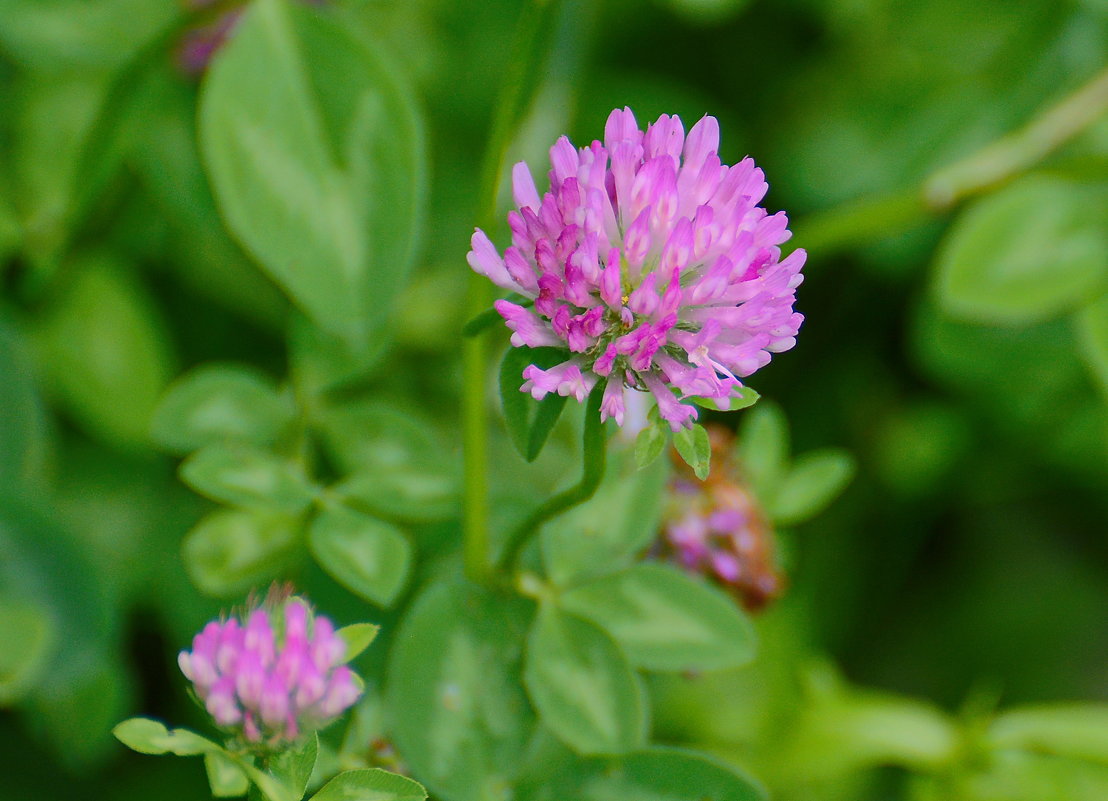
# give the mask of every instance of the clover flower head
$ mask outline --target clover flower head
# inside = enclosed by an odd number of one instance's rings
[[[718,426],[709,426],[713,467],[711,476],[704,482],[699,481],[678,457],[674,459],[676,471],[670,483],[659,549],[661,555],[691,572],[700,574],[728,589],[750,610],[760,610],[781,594],[785,583],[776,566],[773,551],[774,535],[757,499],[742,480],[739,469],[729,456],[734,438],[730,432]]]
[[[179,653],[179,667],[192,684],[197,697],[218,724],[252,746],[276,749],[326,725],[355,703],[362,691],[359,678],[343,663],[347,647],[328,618],[314,614],[304,600],[293,595],[278,603],[269,602],[249,609],[243,616],[209,622],[193,640],[192,650]]]
[[[518,208],[508,214],[513,243],[501,254],[480,228],[473,235],[467,261],[475,271],[523,297],[525,302],[497,301],[495,307],[513,333],[512,346],[565,348],[567,360],[546,370],[532,364],[524,370],[521,389],[539,400],[552,392],[582,400],[603,382],[601,416],[623,425],[628,391],[649,392],[673,430],[691,426],[698,412],[688,397],[709,398],[725,410],[741,386],[741,380],[769,362],[770,354],[791,348],[803,317],[792,309],[806,253],[798,249],[782,259],[780,245],[791,237],[784,212],[771,215],[759,205],[769,185],[750,157],[731,167],[720,162],[717,119],[705,115],[686,135],[679,117],[664,115],[641,131],[630,108],[610,113],[603,140],[577,150],[564,135],[551,149],[550,190],[540,197],[526,163],[513,168],[513,195]]]

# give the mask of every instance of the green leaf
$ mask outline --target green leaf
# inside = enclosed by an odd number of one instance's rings
[[[57,642],[56,626],[45,611],[33,603],[0,597],[0,642],[6,644],[0,650],[0,707],[8,706],[18,700],[40,679],[47,667]]]
[[[205,768],[212,795],[217,798],[239,797],[245,795],[249,788],[249,781],[246,775],[237,764],[221,752],[213,751],[204,755]]]
[[[335,18],[288,0],[258,0],[210,67],[201,97],[200,126],[202,149],[220,208],[231,230],[262,266],[319,326],[354,343],[382,325],[409,272],[421,210],[424,178],[422,129],[409,92],[395,79],[399,71],[385,61],[381,52]]]
[[[547,524],[543,529],[540,540],[547,573],[552,583],[561,586],[619,570],[626,566],[651,544],[659,531],[666,484],[670,471],[666,460],[659,460],[645,469],[637,469],[630,452],[613,452],[610,467],[593,498]]]
[[[434,424],[409,407],[398,407],[376,401],[358,401],[322,409],[313,418],[320,428],[329,455],[342,475],[359,473],[376,474],[396,471],[413,472],[426,469],[434,476],[446,471],[453,475],[452,461],[448,453],[444,452]]]
[[[696,24],[709,25],[718,25],[742,11],[748,4],[748,0],[656,0],[662,5],[670,7],[675,12]]]
[[[938,282],[940,305],[952,316],[984,323],[1026,323],[1044,320],[1070,309],[1108,282],[1108,199],[1103,190],[1085,183],[1033,174],[973,203],[953,226],[938,255]]]
[[[336,633],[346,644],[346,651],[341,662],[348,663],[359,655],[375,640],[380,628],[377,624],[359,623],[346,626],[339,629]]]
[[[659,421],[644,427],[636,437],[635,446],[635,463],[641,469],[653,463],[664,451],[665,447],[669,440],[669,426]]]
[[[72,278],[51,304],[37,333],[41,352],[39,362],[48,372],[49,384],[65,408],[84,429],[110,443],[139,449],[149,445],[149,425],[155,406],[174,369],[167,333],[159,308],[131,270],[114,257],[102,253],[73,262]]]
[[[427,791],[418,783],[406,777],[379,769],[361,769],[342,772],[326,784],[312,797],[312,801],[424,801],[427,797]]]
[[[0,485],[14,488],[25,487],[40,480],[51,450],[47,414],[33,378],[32,362],[20,332],[0,315],[0,376],[4,377],[0,384],[0,419],[5,423],[0,428]]]
[[[756,640],[753,628],[732,599],[721,592],[671,567],[658,564],[640,564],[618,573],[600,578],[563,593],[558,602],[563,608],[598,625],[614,638],[635,667],[658,671],[717,670],[741,666],[755,657]]]
[[[646,711],[637,684],[637,679],[626,658],[608,635],[593,624],[545,604],[540,610],[528,639],[524,684],[542,722],[572,749],[583,755],[606,755],[626,753],[642,745],[646,735]]]
[[[1108,703],[1065,703],[1018,707],[999,715],[988,730],[987,739],[992,747],[998,749],[1019,749],[1087,760],[1108,764]]]
[[[228,597],[241,594],[274,578],[287,567],[300,539],[300,522],[295,518],[252,511],[220,510],[207,515],[184,537],[183,550],[185,567],[195,585],[203,592],[218,597]]]
[[[241,507],[275,511],[293,515],[303,511],[314,499],[316,490],[299,466],[273,454],[246,444],[217,444],[207,445],[183,462],[179,473],[182,480],[196,491],[214,500]]]
[[[283,751],[272,760],[269,771],[294,792],[297,799],[301,798],[305,793],[319,754],[319,740],[317,734],[313,734],[308,737],[297,747]]]
[[[1075,320],[1077,328],[1080,352],[1104,398],[1108,402],[1108,293],[1079,310]]]
[[[681,457],[693,470],[697,478],[702,481],[707,479],[710,471],[711,450],[710,441],[706,429],[701,425],[695,424],[690,428],[684,428],[674,433],[673,439],[675,447]]]
[[[172,754],[179,756],[192,756],[214,752],[222,752],[222,748],[215,743],[189,730],[179,728],[170,730],[159,721],[140,717],[126,720],[116,726],[112,731],[113,735],[126,746],[137,752],[151,755]]]
[[[448,519],[458,515],[460,502],[459,480],[449,464],[422,459],[417,459],[408,463],[389,467],[369,465],[330,489],[339,498],[350,499],[374,514],[400,523],[422,523]]]
[[[347,589],[370,602],[387,607],[395,601],[406,586],[412,564],[412,548],[404,533],[391,524],[335,504],[321,511],[312,522],[309,531],[309,547],[315,559],[324,570]]]
[[[826,449],[806,453],[796,459],[794,465],[781,484],[768,508],[769,516],[774,523],[782,526],[793,525],[815,516],[836,498],[852,480],[855,470],[855,461],[849,453],[840,449]]]
[[[152,419],[152,436],[159,445],[174,453],[185,454],[212,443],[234,441],[265,445],[274,442],[292,419],[293,413],[291,406],[268,377],[252,368],[228,364],[207,364],[194,369],[176,380],[161,399]]]
[[[787,468],[789,459],[789,431],[787,421],[779,406],[771,401],[762,402],[748,414],[744,416],[739,428],[736,446],[736,454],[744,475],[750,482],[763,505],[771,501]]]
[[[632,799],[649,799],[653,801],[767,801],[769,795],[757,782],[740,771],[711,757],[682,749],[656,747],[651,749],[631,754],[613,763],[605,770],[587,777],[573,797],[586,801],[628,801]]]
[[[417,598],[397,627],[387,669],[385,713],[399,753],[414,774],[427,784],[432,792],[446,801],[478,801],[488,797],[488,787],[508,786],[521,761],[533,727],[533,716],[520,684],[519,667],[524,637],[527,605],[521,601],[486,593],[461,582],[433,584]]]
[[[543,369],[547,369],[566,360],[568,352],[555,348],[509,347],[501,363],[499,374],[500,393],[506,426],[513,444],[522,457],[529,462],[537,458],[564,408],[568,397],[550,393],[542,401],[536,401],[527,393],[519,390],[523,383],[522,373],[527,366],[534,364]]]
[[[337,388],[341,388],[366,377],[383,361],[390,348],[392,332],[389,326],[376,330],[370,336],[351,342],[331,334],[315,325],[305,315],[293,314],[288,333],[290,370],[300,391],[318,395]]]
[[[722,408],[716,398],[694,397],[688,399],[698,406],[714,411],[736,411],[753,406],[760,398],[760,394],[750,387],[741,387],[736,396],[729,398]]]

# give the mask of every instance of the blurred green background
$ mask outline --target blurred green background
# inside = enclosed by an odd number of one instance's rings
[[[656,739],[697,744],[749,767],[784,799],[947,798],[917,776],[931,731],[946,712],[971,721],[997,707],[1060,701],[1108,702],[1108,120],[1103,114],[1012,182],[943,208],[882,216],[936,172],[1025,124],[1105,69],[1108,7],[1102,0],[565,0],[550,19],[551,54],[525,90],[534,98],[509,153],[543,175],[546,148],[564,131],[580,146],[599,136],[611,108],[629,105],[643,124],[662,113],[679,113],[687,126],[707,112],[720,118],[725,164],[752,155],[771,183],[767,208],[788,210],[797,244],[811,248],[797,307],[807,316],[797,345],[750,381],[790,419],[794,452],[843,445],[858,457],[858,478],[830,511],[786,534],[791,591],[762,621],[764,652],[755,666],[735,674],[657,680]],[[200,363],[239,362],[283,383],[299,320],[287,299],[230,236],[213,199],[196,140],[198,77],[180,68],[181,41],[216,12],[159,0],[0,0],[0,707],[0,765],[5,799],[205,798],[199,764],[127,754],[108,734],[114,722],[137,712],[201,726],[176,670],[175,654],[222,603],[199,592],[181,563],[181,537],[210,506],[179,484],[174,461],[151,441],[151,414],[172,379]],[[398,408],[446,460],[458,461],[459,355],[469,236],[478,216],[479,171],[500,81],[517,70],[510,45],[523,5],[519,0],[348,0],[332,11],[376,41],[423,111],[429,160],[425,218],[413,271],[369,372],[343,396]],[[1108,732],[1099,730],[1101,760],[1019,764],[991,779],[991,762],[963,797],[986,799],[1108,799]],[[296,578],[322,608],[345,624],[366,616],[366,606],[305,562]],[[520,478],[509,456],[493,459],[505,492],[523,480],[535,497],[566,469],[567,435]],[[4,653],[15,640],[40,644],[36,682],[25,686]],[[458,526],[441,523],[414,531],[424,555],[457,548]],[[873,199],[872,211],[838,218],[835,210]],[[499,428],[493,454],[510,454]],[[395,613],[369,612],[387,628]]]

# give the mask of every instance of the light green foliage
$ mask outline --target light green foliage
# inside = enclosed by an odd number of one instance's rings
[[[45,467],[50,447],[48,436],[46,412],[34,381],[29,350],[17,329],[4,319],[0,317],[0,375],[5,377],[0,383],[0,418],[6,422],[0,428],[0,484],[16,487],[31,485]]]
[[[853,457],[843,449],[826,449],[804,453],[795,461],[790,471],[773,494],[768,513],[775,523],[786,526],[808,519],[821,511],[844,490],[854,476],[855,464]]]
[[[651,464],[661,456],[670,439],[668,426],[658,419],[643,428],[636,437],[635,446],[635,462],[641,469]]]
[[[640,470],[634,464],[629,453],[614,454],[606,476],[592,499],[549,523],[544,529],[540,540],[547,574],[554,583],[562,586],[626,567],[646,548],[656,535],[660,524],[665,483],[670,472],[664,460]]]
[[[233,232],[267,272],[320,327],[355,342],[382,324],[406,277],[420,215],[423,174],[422,131],[409,93],[403,90],[378,48],[335,20],[289,0],[261,0],[254,5],[212,67],[205,84],[200,111],[201,144],[220,209]]]
[[[313,501],[316,491],[297,464],[277,457],[265,451],[243,444],[210,444],[198,451],[181,464],[180,478],[196,491],[214,500],[240,507],[267,510],[293,515],[300,513]]]
[[[730,597],[674,568],[658,564],[641,564],[578,586],[560,596],[558,602],[563,608],[600,626],[615,639],[635,667],[663,671],[716,670],[741,666],[755,657],[755,635],[751,625]]]
[[[9,706],[25,694],[40,678],[47,665],[56,645],[57,635],[52,621],[42,609],[30,603],[0,597],[0,641],[6,644],[0,651],[0,707]]]
[[[660,801],[701,801],[706,798],[715,801],[763,801],[768,798],[766,791],[754,780],[734,768],[703,755],[678,749],[658,747],[632,754],[616,762],[604,772],[584,780],[574,797],[587,801],[616,801],[633,798],[648,798]]]
[[[773,403],[763,402],[742,418],[738,432],[736,455],[742,467],[743,475],[751,484],[760,498],[767,499],[779,484],[786,470],[790,450],[788,424],[780,407]]]
[[[207,514],[185,537],[182,548],[185,567],[196,586],[205,593],[221,597],[229,597],[239,595],[276,577],[288,564],[301,538],[300,521],[283,515],[259,511],[220,510]]]
[[[382,464],[369,464],[331,489],[336,495],[356,502],[377,516],[404,523],[419,523],[447,519],[456,515],[459,508],[459,495],[458,478],[449,465],[417,456],[410,463],[388,467]]]
[[[565,360],[564,352],[551,348],[509,347],[502,360],[499,372],[499,384],[501,403],[507,429],[513,444],[521,456],[528,462],[535,461],[546,442],[566,403],[568,397],[553,393],[549,394],[540,401],[536,401],[527,393],[519,390],[523,383],[522,373],[527,366],[532,364],[547,369]]]
[[[449,801],[480,801],[496,788],[508,786],[519,765],[533,726],[533,715],[521,686],[520,672],[525,626],[522,602],[488,594],[462,583],[442,582],[430,586],[416,599],[396,629],[386,673],[385,704],[386,718],[396,744],[413,773],[437,795]]]
[[[213,751],[204,754],[204,762],[210,788],[213,796],[217,798],[241,797],[246,794],[249,788],[249,780],[244,772],[230,759],[225,755],[217,751]]]
[[[349,662],[358,656],[375,640],[380,628],[376,625],[367,623],[361,623],[344,626],[335,633],[343,639],[347,646],[347,650],[343,662]]]
[[[938,255],[939,296],[945,311],[958,318],[987,323],[1029,323],[1047,319],[1079,305],[1091,292],[1108,287],[1108,195],[1102,189],[1078,182],[1032,175],[976,202],[957,221]]]
[[[186,729],[169,729],[162,723],[146,718],[131,718],[117,725],[113,730],[113,735],[132,750],[151,755],[172,754],[179,756],[193,756],[222,750],[217,744]]]
[[[1078,311],[1075,320],[1080,351],[1104,398],[1108,403],[1108,293]]]
[[[735,396],[729,399],[722,409],[716,399],[700,397],[693,397],[689,399],[698,406],[714,411],[736,411],[748,408],[754,405],[761,397],[759,393],[750,387],[742,387]]]
[[[674,433],[673,438],[675,448],[681,457],[693,470],[696,476],[702,481],[708,477],[710,470],[711,450],[710,443],[706,429],[697,423],[690,428],[684,428]]]
[[[119,259],[109,254],[95,254],[71,262],[69,278],[43,318],[36,339],[44,363],[49,369],[49,383],[60,402],[87,431],[118,447],[139,448],[148,446],[150,420],[158,398],[168,382],[174,368],[174,360],[161,314],[133,271]]]
[[[326,784],[319,792],[312,796],[312,801],[422,801],[427,798],[427,792],[420,784],[408,778],[378,769],[346,771],[340,774]]]
[[[159,445],[174,453],[185,454],[209,444],[228,441],[240,441],[261,445],[273,443],[292,419],[291,405],[281,396],[273,382],[254,369],[236,365],[207,364],[183,375],[174,382],[159,402],[151,423],[153,437]]]
[[[626,753],[644,744],[647,711],[634,674],[619,648],[603,630],[552,605],[543,605],[528,639],[524,682],[543,724],[575,751],[585,755]]]
[[[382,606],[391,606],[406,585],[412,563],[412,547],[404,533],[389,523],[341,506],[331,506],[320,512],[311,523],[308,541],[313,557],[335,580],[362,598]]]
[[[1014,749],[1097,762],[1108,765],[1108,705],[1088,703],[1070,703],[1017,707],[998,716],[985,734],[991,748]]]

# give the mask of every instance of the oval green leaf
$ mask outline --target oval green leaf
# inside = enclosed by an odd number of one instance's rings
[[[201,97],[200,128],[202,149],[222,215],[245,248],[316,324],[353,342],[362,340],[386,319],[393,301],[406,281],[421,211],[424,180],[422,130],[408,91],[397,83],[397,69],[385,61],[381,52],[333,16],[288,0],[260,0],[253,5],[209,70]]]
[[[0,650],[0,707],[8,706],[16,701],[36,683],[46,669],[57,639],[56,627],[46,611],[34,603],[0,597],[0,642],[6,644]]]
[[[246,795],[249,788],[249,782],[247,776],[237,764],[221,752],[211,752],[204,755],[204,762],[209,784],[213,797],[220,798],[240,797]]]
[[[749,481],[763,504],[770,503],[787,468],[790,448],[788,423],[781,408],[770,400],[757,405],[751,412],[744,416],[740,425],[736,445],[736,455],[744,475]]]
[[[437,583],[419,596],[397,628],[387,668],[385,714],[401,757],[437,797],[452,801],[479,801],[488,797],[489,787],[507,787],[521,764],[535,721],[520,684],[519,668],[525,631],[526,604],[487,594],[463,583]]]
[[[363,769],[342,772],[326,784],[313,796],[311,801],[424,801],[427,797],[427,792],[423,786],[409,778],[379,769]]]
[[[625,753],[643,745],[646,734],[646,711],[635,675],[622,652],[605,632],[593,624],[550,605],[543,605],[535,621],[528,642],[524,684],[544,725],[576,752],[585,755],[612,755]]]
[[[634,666],[657,671],[716,670],[741,666],[755,657],[756,641],[753,627],[731,598],[669,566],[657,564],[640,564],[622,572],[595,580],[564,593],[558,601],[562,607],[597,624],[615,639]]]
[[[169,388],[159,403],[152,420],[152,436],[159,445],[173,453],[184,454],[216,442],[241,441],[262,446],[274,442],[293,417],[291,405],[279,393],[275,384],[263,374],[245,366],[226,364],[207,364],[199,367],[178,378]]]
[[[169,753],[180,756],[190,756],[223,751],[217,744],[186,729],[169,729],[161,722],[147,718],[131,718],[117,725],[112,731],[113,735],[126,746],[140,753],[156,755]]]
[[[988,323],[1024,323],[1042,321],[1074,307],[1091,292],[1108,284],[1108,198],[1102,189],[1080,182],[1033,174],[975,202],[954,225],[940,251],[937,262],[939,298],[945,311],[964,320]]]
[[[337,581],[353,593],[373,603],[386,607],[394,602],[407,584],[412,562],[412,547],[405,534],[389,523],[341,506],[332,506],[319,513],[311,524],[309,531],[309,547],[318,564]]]
[[[568,397],[552,393],[539,402],[520,389],[524,381],[522,374],[526,367],[533,364],[545,369],[565,361],[568,356],[566,351],[554,348],[509,347],[502,360],[499,372],[499,383],[502,408],[510,438],[517,451],[528,462],[534,461],[540,453],[565,406]]]
[[[701,425],[695,424],[690,428],[684,428],[674,433],[673,438],[674,445],[679,455],[693,470],[697,478],[702,481],[707,479],[710,472],[711,450],[710,442],[706,429]]]
[[[1081,354],[1094,380],[1097,384],[1106,402],[1108,402],[1108,294],[1082,308],[1076,315],[1076,323]]]
[[[276,577],[288,566],[300,538],[300,523],[296,518],[250,511],[219,510],[203,518],[186,536],[183,543],[183,554],[186,570],[196,586],[209,595],[224,597],[239,595]]]
[[[782,482],[769,505],[769,516],[776,525],[786,526],[802,522],[816,515],[835,499],[851,481],[855,472],[855,461],[849,453],[840,449],[825,449],[806,453],[796,459],[792,468]]]
[[[605,770],[586,778],[575,797],[587,801],[627,801],[631,799],[649,799],[659,801],[766,801],[768,794],[757,782],[737,769],[706,755],[680,749],[658,747],[629,755],[611,765]]]
[[[237,444],[212,444],[198,451],[182,463],[179,474],[182,480],[196,491],[214,500],[245,508],[269,509],[291,515],[301,512],[313,501],[316,491],[300,467],[271,453],[241,443]]]

